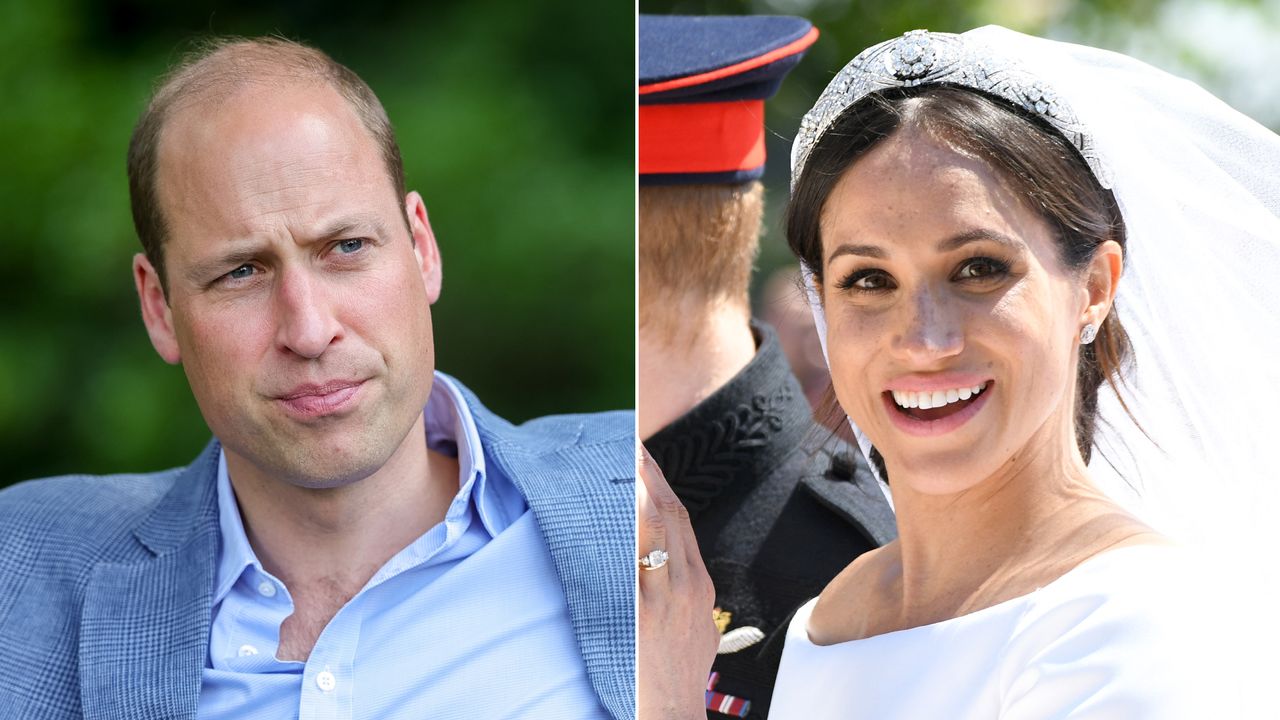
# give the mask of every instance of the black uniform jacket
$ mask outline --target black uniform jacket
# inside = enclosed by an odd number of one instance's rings
[[[892,511],[860,452],[814,422],[810,406],[770,327],[755,323],[758,350],[752,361],[731,381],[680,418],[644,442],[670,484],[688,508],[699,546],[716,590],[717,620],[722,626],[722,646],[713,668],[720,676],[714,690],[750,701],[749,718],[765,718],[779,665],[787,623],[795,609],[819,593],[831,579],[860,554],[892,540],[897,534]],[[761,630],[765,638],[734,652],[723,652],[729,644],[743,644],[757,634],[749,628]],[[725,717],[709,710],[709,718]]]

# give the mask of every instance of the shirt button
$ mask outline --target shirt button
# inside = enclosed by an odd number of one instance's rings
[[[258,654],[257,648],[249,644],[245,644],[239,647],[238,654],[241,657],[245,657],[254,656]]]
[[[332,673],[326,670],[317,674],[315,681],[318,688],[322,691],[327,693],[333,690],[336,685],[336,678]]]
[[[257,588],[258,592],[264,597],[271,598],[275,596],[277,592],[275,585],[269,581],[263,580],[265,581],[260,582]]]

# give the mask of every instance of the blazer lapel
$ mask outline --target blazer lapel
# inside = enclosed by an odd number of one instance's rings
[[[165,719],[196,718],[201,677],[208,646],[212,593],[218,538],[215,482],[219,446],[213,441],[201,456],[175,479],[173,487],[134,532],[136,539],[150,551],[150,556],[136,563],[101,563],[93,569],[86,588],[81,619],[79,662],[83,712],[87,719]]]
[[[538,455],[515,450],[515,446],[497,447],[495,456],[532,508],[548,547],[564,591],[572,624],[590,681],[605,708],[618,720],[635,717],[635,562],[633,542],[619,543],[609,538],[634,538],[634,476],[619,477],[617,467],[631,467],[630,446],[622,448],[569,446]]]

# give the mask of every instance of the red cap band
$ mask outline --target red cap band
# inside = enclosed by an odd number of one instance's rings
[[[749,170],[762,166],[765,161],[764,126],[764,100],[745,100],[729,102],[649,105],[639,105],[639,174],[711,173]]]

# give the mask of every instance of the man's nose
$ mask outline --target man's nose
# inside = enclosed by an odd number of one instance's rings
[[[281,272],[275,291],[276,337],[277,347],[308,359],[319,358],[333,342],[340,338],[342,330],[333,303],[322,282],[305,269],[289,269]]]
[[[947,358],[960,354],[964,346],[964,333],[962,307],[932,286],[922,286],[911,295],[900,311],[901,321],[900,332],[896,334],[893,343],[893,352],[903,360],[915,366],[925,367]]]

